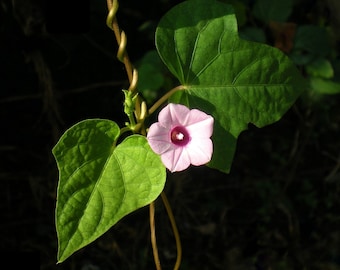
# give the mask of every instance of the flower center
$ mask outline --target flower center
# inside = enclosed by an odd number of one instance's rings
[[[171,140],[175,145],[184,146],[190,141],[190,137],[188,131],[184,128],[186,127],[180,126],[175,126],[171,131]]]

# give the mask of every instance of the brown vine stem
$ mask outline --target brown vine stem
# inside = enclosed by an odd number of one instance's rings
[[[161,196],[162,199],[165,207],[171,224],[175,239],[176,243],[177,255],[176,262],[174,268],[174,270],[178,270],[180,266],[182,258],[182,248],[179,234],[175,220],[173,213],[166,195],[164,191],[162,191]]]
[[[117,57],[120,61],[124,63],[128,77],[130,84],[133,80],[133,71],[134,69],[132,64],[126,51],[127,38],[126,37],[125,32],[120,29],[116,16],[117,11],[119,6],[119,4],[117,0],[107,0],[107,5],[109,12],[108,16],[107,17],[107,23],[108,27],[112,29],[115,35],[117,43],[119,47],[117,55]]]
[[[151,202],[149,207],[150,221],[151,242],[152,246],[154,259],[156,267],[157,270],[161,270],[161,266],[159,257],[158,252],[157,244],[156,240],[155,225],[155,203],[153,202]]]
[[[138,78],[137,70],[133,67],[126,50],[127,38],[125,32],[120,29],[116,16],[119,5],[118,0],[107,0],[107,7],[109,11],[106,22],[108,27],[113,30],[118,46],[117,59],[123,63],[124,63],[130,85],[128,91],[135,92],[137,86]],[[184,90],[185,88],[182,84],[172,89],[162,97],[148,110],[144,101],[144,104],[138,96],[135,107],[135,116],[142,126],[144,119],[147,115],[152,113],[160,106],[174,93],[179,90]],[[177,251],[177,256],[176,263],[173,270],[178,270],[180,266],[182,254],[181,242],[175,220],[170,205],[164,192],[162,192],[161,196],[169,218],[175,238]],[[151,240],[155,264],[157,270],[161,270],[161,266],[157,246],[155,228],[155,206],[154,202],[150,202],[150,222]],[[147,135],[144,126],[139,127],[135,127],[141,130],[142,135]],[[130,129],[126,127],[121,129],[122,134]]]
[[[166,195],[164,191],[162,191],[161,196],[162,200],[167,212],[171,225],[174,235],[176,243],[177,255],[176,262],[174,268],[174,270],[178,270],[180,266],[182,258],[182,249],[180,237],[172,210]],[[155,205],[153,201],[150,205],[150,224],[151,238],[151,242],[153,250],[154,259],[156,267],[157,270],[161,270],[161,266],[158,251],[156,239],[155,226]]]
[[[118,0],[107,0],[107,7],[109,11],[106,22],[108,27],[113,30],[118,46],[117,58],[124,64],[130,85],[128,90],[134,93],[137,87],[138,78],[138,74],[137,69],[134,68],[129,58],[127,51],[126,52],[127,38],[125,32],[120,29],[116,16],[119,6]],[[135,115],[137,119],[140,117],[140,111],[141,101],[139,96],[136,101],[135,109]]]

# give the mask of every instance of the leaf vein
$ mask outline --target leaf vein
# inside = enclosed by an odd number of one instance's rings
[[[190,70],[191,70],[194,60],[196,53],[196,51],[200,37],[202,33],[207,27],[208,26],[210,21],[207,21],[205,25],[198,31],[193,48],[192,50],[191,57],[189,65],[188,70],[187,69],[186,81],[189,81]]]
[[[250,63],[247,64],[243,69],[238,72],[238,73],[234,78],[234,79],[231,84],[234,85],[242,74],[247,71],[250,67],[254,65],[258,62],[264,59],[256,58],[258,59],[256,59]]]

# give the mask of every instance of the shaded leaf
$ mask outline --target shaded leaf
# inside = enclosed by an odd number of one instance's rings
[[[311,77],[310,80],[310,84],[313,91],[320,94],[326,94],[330,95],[335,94],[339,94],[340,92],[340,83],[330,80],[315,77]]]
[[[328,60],[324,58],[318,58],[313,61],[310,64],[306,65],[306,70],[309,75],[316,77],[321,77],[326,79],[330,79],[334,77],[334,71],[332,65],[329,60]]]
[[[294,40],[294,44],[293,49],[290,56],[295,63],[299,65],[304,65],[309,63],[313,60],[318,57],[324,57],[328,55],[331,51],[330,37],[325,28],[313,25],[302,25],[297,28],[296,34]]]
[[[268,23],[270,21],[285,22],[292,12],[293,2],[292,0],[287,0],[283,1],[279,0],[257,0],[253,8],[253,12],[254,16],[263,21]]]
[[[164,82],[164,77],[162,73],[154,66],[150,64],[145,63],[138,68],[138,87],[139,91],[143,94],[143,96],[148,102],[149,103],[153,102],[155,100],[157,96],[157,90],[163,86]]]
[[[240,30],[239,34],[240,38],[251,41],[253,41],[261,43],[266,43],[266,35],[263,29],[255,27],[246,27],[241,30]]]
[[[240,27],[245,25],[247,21],[248,18],[247,13],[247,9],[246,4],[238,0],[220,0],[220,2],[222,2],[226,4],[232,5],[234,9],[236,18],[237,18],[237,22],[239,26]]]

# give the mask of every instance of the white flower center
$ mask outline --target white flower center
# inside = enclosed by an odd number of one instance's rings
[[[176,135],[176,139],[179,140],[181,140],[181,142],[184,138],[184,134],[182,133],[177,133]]]

